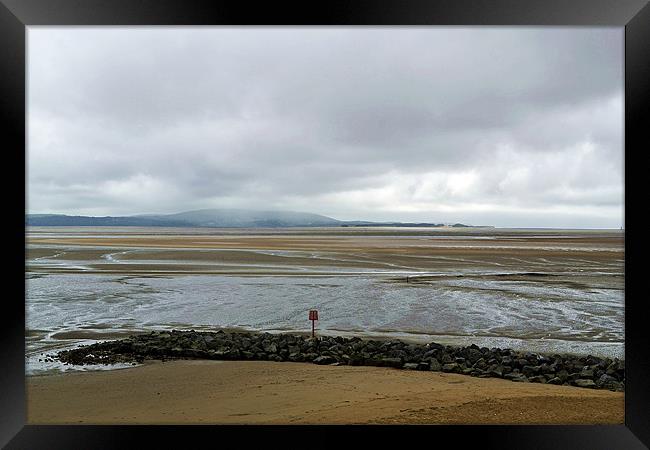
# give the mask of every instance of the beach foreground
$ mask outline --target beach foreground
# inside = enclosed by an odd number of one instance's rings
[[[166,362],[148,362],[141,366],[120,370],[66,373],[27,378],[27,422],[31,424],[492,424],[624,424],[624,393],[565,386],[511,382],[503,379],[479,378],[449,373],[410,371],[381,367],[339,366],[322,366],[306,363],[287,363],[263,361],[230,361],[177,360]]]

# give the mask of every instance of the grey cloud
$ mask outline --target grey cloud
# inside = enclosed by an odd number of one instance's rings
[[[127,214],[225,206],[305,209],[342,218],[402,220],[425,217],[434,222],[448,216],[454,221],[494,222],[500,216],[532,227],[539,218],[525,208],[559,211],[555,225],[620,226],[622,219],[622,28],[383,28],[379,27],[333,28],[105,28],[30,27],[28,34],[28,204],[31,212]],[[471,209],[472,205],[485,205],[483,214]]]

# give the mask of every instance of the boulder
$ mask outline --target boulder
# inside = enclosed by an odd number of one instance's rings
[[[533,366],[527,365],[522,367],[522,372],[525,376],[530,377],[536,375],[538,375],[540,371],[540,367],[538,366]]]
[[[447,353],[441,353],[437,359],[442,363],[440,364],[448,364],[453,362],[453,358]]]
[[[438,360],[434,358],[433,357],[429,363],[429,370],[434,371],[440,371],[442,370],[442,366]]]
[[[430,342],[432,343],[427,344],[427,347],[432,350],[444,350],[445,346],[434,342]]]
[[[604,374],[595,382],[600,386],[605,386],[613,382],[617,382],[616,378],[606,374]]]
[[[536,375],[538,376],[529,377],[529,381],[535,383],[540,383],[545,384],[547,381],[545,376],[541,375]]]
[[[586,366],[581,370],[580,374],[580,378],[587,379],[593,379],[594,375],[594,370],[593,370],[587,366]]]
[[[549,364],[545,363],[544,363],[540,365],[540,373],[542,374],[546,374],[553,373],[554,371]]]
[[[611,382],[604,386],[608,389],[615,391],[620,392],[624,391],[624,383],[623,383],[615,381],[613,382]]]
[[[483,358],[479,358],[474,364],[473,367],[480,370],[485,370],[488,366],[486,362]]]
[[[450,363],[442,365],[442,372],[446,372],[457,373],[461,371],[459,364],[455,363]]]
[[[573,382],[574,387],[575,386],[587,388],[593,388],[597,387],[593,380],[589,379],[578,379],[574,381]]]
[[[515,372],[507,374],[502,378],[507,379],[516,382],[528,382],[528,380],[526,376],[521,374],[522,373],[513,373]]]
[[[497,366],[495,367],[491,367],[488,371],[488,372],[491,376],[500,378],[503,377],[503,367],[501,366]]]
[[[333,357],[331,356],[320,356],[318,357],[317,357],[311,361],[315,364],[322,365],[324,365],[332,364],[338,361]]]
[[[268,353],[276,353],[278,349],[276,344],[271,342],[263,345],[263,350]]]
[[[569,375],[567,371],[563,369],[556,373],[556,376],[563,382],[567,381],[567,380],[569,377]]]
[[[401,368],[403,363],[401,359],[399,358],[382,358],[380,359],[379,360],[379,366],[384,367],[388,367]]]

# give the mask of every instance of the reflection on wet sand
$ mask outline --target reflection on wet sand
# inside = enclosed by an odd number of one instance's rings
[[[164,328],[239,327],[243,329],[296,332],[308,328],[303,312],[316,306],[321,311],[320,332],[394,337],[485,345],[623,356],[623,314],[624,260],[623,233],[615,231],[465,229],[461,231],[415,229],[371,230],[355,229],[208,230],[126,229],[49,228],[29,231],[27,242],[27,268],[28,348],[35,354],[49,346],[126,334],[153,327]]]

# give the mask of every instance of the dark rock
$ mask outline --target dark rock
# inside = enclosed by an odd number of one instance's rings
[[[539,370],[541,374],[549,374],[554,372],[554,371],[549,364],[545,363],[542,363]]]
[[[579,379],[580,379],[580,373],[576,373],[578,372],[569,374],[567,381],[571,382],[576,380]]]
[[[379,361],[379,366],[384,367],[388,367],[401,368],[403,364],[401,359],[397,358],[381,358]]]
[[[533,366],[527,365],[522,367],[522,372],[526,377],[530,377],[539,374],[540,370],[540,366]]]
[[[587,366],[585,366],[580,373],[580,378],[589,379],[593,379],[594,375],[594,370],[591,369]]]
[[[395,350],[391,350],[387,352],[387,357],[393,359],[398,359],[403,360],[407,358],[408,356],[406,352],[402,350],[396,349]]]
[[[433,342],[430,343],[426,345],[429,349],[442,350],[445,348],[443,345]]]
[[[517,368],[522,369],[523,367],[528,365],[528,361],[526,359],[520,358],[515,361],[515,363]]]
[[[563,382],[567,381],[569,377],[569,375],[567,371],[563,369],[563,370],[558,371],[556,374],[557,377]]]
[[[443,364],[449,364],[454,362],[452,357],[448,354],[446,353],[442,353],[440,356],[440,358],[438,358],[442,365]]]
[[[230,360],[235,360],[240,359],[240,351],[237,349],[231,349],[225,353],[225,357]]]
[[[316,353],[312,352],[311,352],[303,354],[306,361],[312,361],[318,357],[321,356]]]
[[[536,375],[538,376],[529,377],[529,381],[535,383],[546,383],[546,377],[542,375]]]
[[[485,370],[488,366],[484,359],[483,358],[479,358],[474,364],[473,367],[481,370]]]
[[[290,353],[288,356],[288,360],[295,362],[300,362],[304,361],[304,357],[303,359],[302,353],[298,352],[293,352],[295,353]]]
[[[263,345],[263,350],[268,353],[276,353],[278,349],[277,350],[277,345],[274,343],[270,342],[268,343]]]
[[[621,385],[616,378],[606,374],[602,374],[595,383],[599,387],[616,391],[622,390]]]
[[[503,377],[503,367],[501,366],[495,366],[497,367],[490,368],[488,371],[488,372],[491,376],[500,378]]]
[[[624,383],[613,381],[615,382],[611,382],[605,385],[605,388],[615,391],[621,392],[624,391]]]
[[[438,350],[436,349],[432,350],[429,350],[424,353],[422,357],[425,358],[427,358],[436,357],[438,353]]]
[[[444,364],[442,367],[442,372],[447,372],[456,373],[460,372],[461,369],[458,363],[448,363],[448,364]]]
[[[502,378],[517,382],[528,382],[528,380],[526,376],[521,374],[522,373],[513,373],[515,372],[507,374]]]
[[[435,371],[440,371],[442,370],[442,366],[437,359],[433,358],[432,358],[430,362],[429,361],[430,369],[428,370]]]
[[[580,387],[590,388],[594,388],[597,386],[596,385],[593,380],[589,379],[578,379],[574,381],[573,380],[573,385]]]

